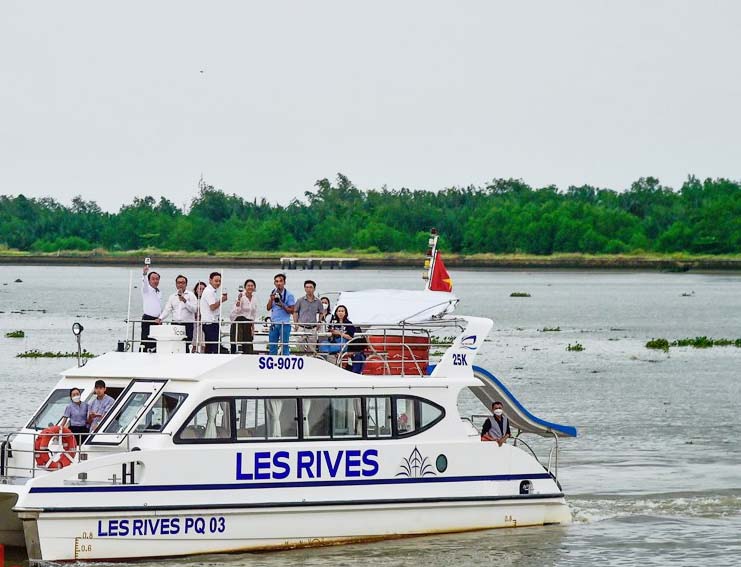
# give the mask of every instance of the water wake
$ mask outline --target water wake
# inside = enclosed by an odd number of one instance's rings
[[[741,488],[714,492],[688,492],[622,496],[582,495],[569,499],[575,523],[593,523],[615,518],[634,516],[653,516],[691,518],[725,518],[741,515]]]

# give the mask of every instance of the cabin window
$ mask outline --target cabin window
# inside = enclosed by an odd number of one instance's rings
[[[362,424],[363,420],[362,401],[361,397],[345,398],[331,397],[332,416],[332,438],[358,438],[362,437]]]
[[[56,389],[49,397],[42,407],[28,425],[28,428],[35,429],[43,429],[57,424],[62,417],[66,407],[71,401],[69,395],[70,389]]]
[[[248,397],[212,399],[200,406],[191,416],[175,437],[175,443],[248,441],[333,439],[338,440],[362,439],[379,439],[408,436],[420,433],[442,420],[445,414],[443,408],[430,401],[410,396],[370,396],[344,397],[277,398]]]
[[[182,430],[179,435],[179,439],[186,441],[201,441],[228,440],[232,438],[231,415],[231,401],[224,399],[213,400],[201,406],[191,417],[187,424]]]
[[[267,431],[265,413],[265,400],[256,398],[242,398],[236,400],[236,416],[237,440],[246,440],[267,439]]]
[[[420,428],[425,428],[437,422],[442,416],[443,412],[441,408],[421,400],[419,401]]]
[[[140,420],[134,430],[135,433],[149,432],[158,432],[163,430],[172,417],[180,407],[188,394],[179,393],[165,392],[160,396],[147,413],[144,419]]]
[[[366,399],[366,420],[367,434],[368,438],[387,438],[392,436],[391,418],[392,420],[391,401],[391,397],[370,397]]]
[[[321,438],[331,438],[331,405],[330,398],[302,398],[303,420],[303,436],[306,439]]]
[[[406,435],[414,432],[416,428],[416,417],[415,404],[416,400],[409,398],[397,398],[396,401],[395,415],[397,430],[400,435]]]
[[[330,398],[302,398],[303,420],[303,439],[324,439],[328,438],[341,439],[362,438],[362,425],[363,413],[362,397],[332,397]]]
[[[297,402],[296,398],[237,398],[236,406],[237,440],[293,439],[298,439],[298,423]]]
[[[124,404],[117,412],[113,420],[110,421],[103,432],[117,434],[125,431],[136,418],[151,396],[151,392],[138,392],[130,395]]]
[[[399,436],[405,436],[418,433],[432,426],[443,418],[444,412],[441,407],[428,401],[418,398],[398,396],[394,398],[394,412],[397,431]]]

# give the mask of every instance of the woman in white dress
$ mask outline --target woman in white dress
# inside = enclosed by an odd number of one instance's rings
[[[200,299],[204,289],[206,288],[205,282],[200,281],[193,287],[193,292],[197,299],[197,309],[195,317],[193,340],[191,352],[196,353],[201,353],[205,351],[205,340],[202,327],[200,308]]]

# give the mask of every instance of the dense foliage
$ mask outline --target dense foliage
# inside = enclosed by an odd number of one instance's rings
[[[552,186],[535,189],[518,180],[495,180],[485,187],[450,188],[437,192],[402,190],[359,190],[342,174],[333,185],[328,179],[319,180],[304,201],[295,200],[286,206],[247,200],[204,185],[185,212],[165,198],[139,197],[115,213],[103,212],[96,203],[76,197],[69,208],[50,198],[0,197],[0,244],[16,249],[44,252],[93,249],[128,250],[152,247],[164,250],[205,251],[295,251],[341,249],[392,251],[419,251],[425,247],[429,228],[435,226],[442,232],[442,249],[462,253],[515,253],[550,254],[555,252],[618,253],[643,251],[715,254],[741,252],[741,183],[722,179],[701,181],[691,176],[677,192],[662,186],[654,178],[641,178],[624,192],[585,186],[568,188],[564,193]]]

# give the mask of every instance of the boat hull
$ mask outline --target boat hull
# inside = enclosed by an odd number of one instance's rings
[[[570,523],[570,511],[562,495],[545,496],[533,495],[526,498],[440,502],[378,503],[373,504],[246,508],[136,511],[111,514],[103,512],[43,512],[24,514],[26,531],[35,534],[40,545],[28,545],[29,559],[47,561],[127,559],[322,546],[384,539],[509,527],[519,527]]]
[[[18,494],[13,492],[0,492],[0,544],[7,546],[21,547],[25,546],[23,527],[21,522],[16,513],[12,511],[18,499]]]

